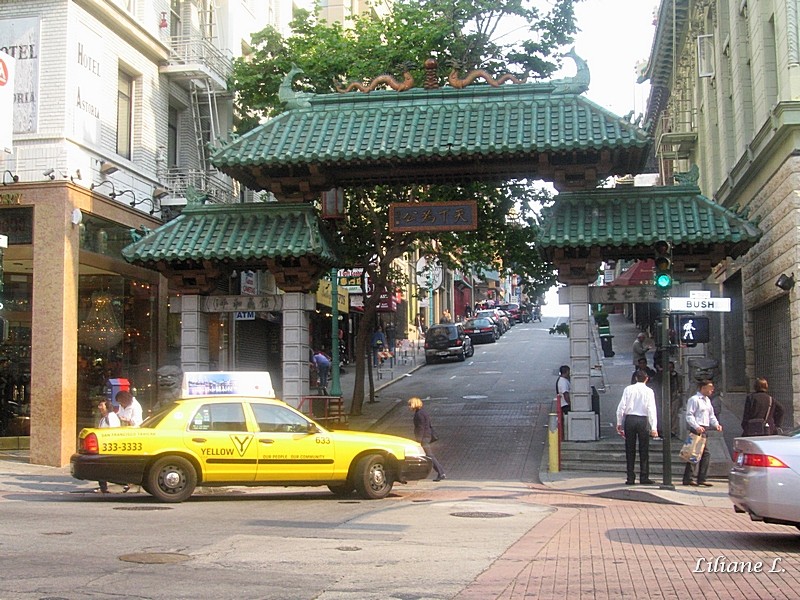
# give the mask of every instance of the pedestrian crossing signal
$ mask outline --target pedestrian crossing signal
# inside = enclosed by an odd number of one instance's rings
[[[657,290],[663,293],[667,293],[673,284],[672,263],[672,251],[671,244],[664,240],[660,240],[655,244],[654,273],[654,283]]]
[[[710,322],[708,317],[699,317],[693,316],[683,316],[679,317],[678,329],[681,343],[691,347],[699,343],[708,343],[710,339]]]

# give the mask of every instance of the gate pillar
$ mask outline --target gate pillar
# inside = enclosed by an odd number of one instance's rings
[[[591,346],[589,285],[570,285],[559,291],[560,302],[569,304],[569,333],[571,380],[570,392],[571,408],[566,417],[566,426],[565,439],[572,441],[593,441],[599,439],[599,415],[593,411],[591,393]]]

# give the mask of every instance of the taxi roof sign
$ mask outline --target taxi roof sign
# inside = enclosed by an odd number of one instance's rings
[[[182,385],[182,398],[216,395],[241,395],[268,398],[276,398],[269,372],[216,372],[185,372]]]

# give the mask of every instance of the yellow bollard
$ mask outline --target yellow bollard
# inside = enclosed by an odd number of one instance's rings
[[[549,413],[548,432],[549,460],[549,472],[556,473],[560,471],[560,437],[558,427],[558,413]]]

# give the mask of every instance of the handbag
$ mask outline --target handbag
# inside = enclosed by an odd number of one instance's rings
[[[679,455],[682,460],[693,464],[699,462],[705,448],[707,438],[700,434],[690,433],[682,447]]]
[[[768,409],[764,418],[763,419],[757,418],[746,421],[745,436],[762,436],[770,434],[768,423],[773,401],[771,395],[770,397]]]
[[[432,426],[431,428],[431,436],[430,443],[434,443],[435,442],[439,439],[436,433]]]

